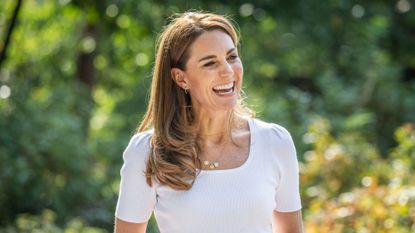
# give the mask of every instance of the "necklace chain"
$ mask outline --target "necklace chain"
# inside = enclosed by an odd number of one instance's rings
[[[202,164],[210,169],[214,169],[219,167],[222,164],[219,162],[222,157],[223,157],[224,153],[223,153],[226,147],[226,143],[225,142],[225,146],[222,148],[221,149],[218,157],[211,161],[206,159],[204,159]],[[201,135],[204,136],[210,136],[215,135],[220,133],[213,133],[215,134],[211,134]],[[241,128],[241,125],[239,125],[236,127],[237,129]],[[227,141],[226,142],[230,142],[228,141]]]
[[[225,149],[223,149],[227,146],[225,146],[219,150],[219,156],[216,156],[218,157],[212,160],[210,160],[204,159],[203,161],[203,165],[209,168],[210,169],[214,169],[219,167],[220,165],[220,164],[219,160],[223,157],[224,153],[223,153]]]

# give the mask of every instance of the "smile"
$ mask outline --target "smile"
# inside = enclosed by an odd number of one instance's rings
[[[219,95],[228,95],[234,92],[235,82],[232,82],[224,85],[220,85],[213,87],[213,91]]]

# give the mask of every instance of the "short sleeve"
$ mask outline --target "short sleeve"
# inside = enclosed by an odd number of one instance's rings
[[[140,223],[148,221],[153,211],[156,200],[156,194],[154,186],[150,187],[146,182],[145,173],[144,175],[147,160],[150,150],[150,139],[151,135],[148,131],[143,133],[140,133],[133,136],[123,154],[124,163],[121,169],[121,177],[119,195],[115,215],[118,218],[124,221],[136,223]]]
[[[275,199],[276,205],[274,209],[279,212],[292,212],[297,211],[301,209],[301,201],[299,189],[299,169],[296,152],[295,146],[292,138],[290,134],[284,127],[274,124],[273,125],[274,131],[278,133],[279,137],[278,138],[279,143],[275,143],[278,145],[277,160],[278,167],[279,173],[279,180],[278,185],[276,188]]]

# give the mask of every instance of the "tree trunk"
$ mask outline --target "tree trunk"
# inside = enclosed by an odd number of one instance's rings
[[[5,38],[4,42],[3,47],[0,53],[0,69],[1,71],[2,64],[6,59],[7,55],[7,51],[11,37],[15,27],[18,15],[20,11],[22,3],[22,0],[17,0],[16,4],[10,24],[8,28],[7,33],[5,33]]]
[[[94,105],[92,97],[92,92],[94,88],[96,80],[96,71],[93,63],[95,55],[94,48],[92,51],[88,50],[86,51],[81,49],[77,59],[77,80],[80,82],[77,82],[78,88],[78,96],[77,107],[76,105],[78,115],[82,118],[82,125],[84,132],[85,137],[87,137],[91,115],[91,112]],[[87,24],[84,29],[81,41],[87,38],[93,39],[96,45],[97,38],[97,34],[96,25],[92,24]]]

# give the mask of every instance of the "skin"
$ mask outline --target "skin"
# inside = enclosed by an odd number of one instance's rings
[[[196,39],[190,47],[190,55],[184,71],[178,68],[172,68],[172,76],[177,84],[184,89],[188,89],[190,93],[194,112],[200,123],[199,128],[199,135],[209,135],[208,140],[212,140],[216,142],[221,141],[228,133],[224,130],[228,124],[232,109],[236,106],[242,83],[243,69],[242,63],[238,56],[238,52],[231,38],[226,33],[219,30],[212,30],[204,33]],[[211,89],[216,86],[228,84],[235,81],[235,90],[233,95],[225,97],[219,96]]]
[[[200,143],[202,147],[202,154],[200,155],[202,159],[207,159],[211,161],[217,159],[214,155],[226,151],[226,158],[221,158],[221,167],[218,169],[227,169],[241,166],[245,161],[248,156],[249,150],[250,132],[248,124],[246,120],[241,119],[242,125],[237,129],[233,129],[232,132],[228,132],[231,113],[232,109],[236,106],[242,84],[243,74],[243,66],[238,54],[238,52],[230,36],[221,30],[212,30],[204,33],[195,40],[189,49],[189,60],[187,61],[185,69],[172,68],[171,73],[174,80],[180,87],[189,91],[192,101],[192,106],[199,123],[199,129]],[[273,229],[273,233],[303,233],[302,228],[301,211],[286,213],[274,211],[272,225]],[[134,223],[126,222],[116,218],[115,223],[115,233],[145,233],[148,222],[142,223]],[[224,84],[235,83],[234,93],[224,96],[219,95],[213,91],[213,88]]]
[[[284,213],[283,212],[273,211],[273,218],[272,225],[273,233],[303,233],[302,217],[301,210],[297,211]]]
[[[117,218],[115,218],[115,220],[114,233],[145,233],[146,231],[147,226],[148,222],[140,223],[133,223],[124,221]]]

